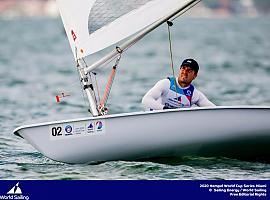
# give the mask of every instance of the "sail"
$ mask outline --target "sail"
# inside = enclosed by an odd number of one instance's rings
[[[108,47],[132,35],[150,25],[163,17],[184,6],[192,0],[111,0],[57,0],[62,19],[68,38],[75,59],[84,57],[99,51]]]

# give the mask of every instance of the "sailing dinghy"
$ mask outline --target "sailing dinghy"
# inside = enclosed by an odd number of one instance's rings
[[[270,160],[270,107],[260,107],[256,106],[199,108],[190,108],[120,114],[107,115],[106,102],[121,54],[147,34],[165,22],[181,15],[199,2],[199,0],[152,0],[82,0],[78,1],[72,0],[57,0],[63,22],[74,57],[84,90],[88,98],[92,116],[84,118],[50,122],[22,126],[15,129],[14,134],[23,138],[44,155],[54,160],[67,163],[85,163],[99,161],[144,159],[160,157],[175,157],[188,155],[207,156],[222,156],[258,160]],[[116,63],[112,70],[112,73],[107,85],[104,97],[101,101],[97,102],[93,85],[89,76],[97,68],[116,58]],[[101,59],[89,66],[85,63],[84,58],[117,43],[123,40],[126,41]]]

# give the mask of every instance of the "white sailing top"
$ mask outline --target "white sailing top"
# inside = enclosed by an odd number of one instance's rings
[[[143,105],[148,109],[158,110],[162,110],[166,103],[172,94],[170,93],[171,81],[168,79],[164,79],[157,82],[154,87],[149,90],[145,95],[142,100]],[[198,90],[194,87],[193,96],[192,94],[191,102],[191,106],[196,105],[200,107],[207,107],[216,106],[212,102],[208,100],[208,99],[202,92]],[[182,88],[179,84],[177,80],[177,86],[183,90],[187,88]],[[182,106],[185,107],[187,106]]]

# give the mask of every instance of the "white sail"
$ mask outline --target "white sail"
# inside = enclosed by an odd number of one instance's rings
[[[84,57],[94,53],[114,44],[132,35],[148,26],[177,9],[181,8],[192,0],[111,0],[57,0],[61,15],[65,28],[75,59]]]

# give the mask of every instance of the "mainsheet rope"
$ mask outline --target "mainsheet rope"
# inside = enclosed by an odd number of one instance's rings
[[[173,76],[174,77],[175,77],[175,73],[174,66],[173,58],[172,45],[171,32],[170,27],[174,24],[170,21],[167,21],[168,32],[169,48],[170,54],[171,68]]]
[[[170,27],[174,25],[173,24],[171,21],[167,21],[168,32],[169,48],[170,53],[171,67],[172,72],[175,82],[174,80],[175,84],[175,88],[177,85],[177,83],[175,73],[174,67],[173,56],[172,44],[171,33]],[[177,94],[177,90],[176,93],[176,99],[178,98]]]

